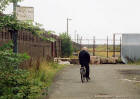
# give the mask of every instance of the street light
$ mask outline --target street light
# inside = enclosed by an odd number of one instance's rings
[[[69,28],[69,21],[73,19],[67,18],[67,34],[68,36]]]

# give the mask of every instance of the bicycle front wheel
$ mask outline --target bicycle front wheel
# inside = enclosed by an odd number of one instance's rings
[[[85,82],[85,78],[83,74],[81,74],[81,82],[84,83]]]

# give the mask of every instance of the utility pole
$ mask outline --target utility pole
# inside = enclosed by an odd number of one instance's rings
[[[75,29],[75,35],[74,33],[75,37],[75,43],[76,41],[76,35],[77,31]]]
[[[18,31],[17,30],[14,30],[10,31],[12,34],[12,38],[14,46],[13,47],[13,51],[14,53],[18,53],[18,42],[17,44],[18,40]],[[16,20],[16,13],[17,1],[15,0],[13,0],[13,15]]]
[[[80,47],[82,50],[82,35],[81,38],[80,43]]]
[[[17,1],[15,0],[13,0],[13,13],[15,19],[16,17],[16,13]]]
[[[78,39],[79,39],[79,35],[77,34],[77,44],[79,40]]]
[[[69,35],[69,21],[73,19],[71,19],[67,18],[67,35]]]
[[[95,35],[93,38],[93,56],[95,56]]]
[[[69,23],[68,25],[69,21],[68,23],[68,17],[67,20],[67,36],[68,34],[68,27]]]
[[[88,48],[90,48],[89,42],[89,38],[88,41]]]

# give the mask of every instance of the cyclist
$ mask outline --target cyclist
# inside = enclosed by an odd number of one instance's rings
[[[88,52],[88,48],[87,47],[83,47],[79,54],[79,62],[82,68],[83,67],[85,66],[86,70],[86,77],[89,81],[90,80],[89,73],[89,68],[90,58],[90,54]]]

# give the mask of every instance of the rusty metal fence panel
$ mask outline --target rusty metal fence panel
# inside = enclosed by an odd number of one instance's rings
[[[55,42],[45,41],[44,41],[38,37],[33,35],[31,32],[25,31],[19,31],[18,40],[18,49],[19,53],[27,53],[29,55],[34,58],[41,58],[50,59],[56,57],[60,57],[61,53],[61,41],[58,36],[57,36],[53,34],[51,36],[52,37],[57,40]],[[11,33],[7,30],[9,29],[2,29],[4,30],[0,31],[0,45],[1,47],[4,43],[8,43],[11,39],[12,34],[9,34]],[[46,37],[50,37],[50,35],[49,36],[46,34],[43,35]]]

